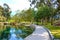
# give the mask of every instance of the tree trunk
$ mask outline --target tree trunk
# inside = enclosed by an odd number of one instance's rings
[[[51,25],[53,25],[53,17],[51,17]]]
[[[45,20],[41,19],[41,23],[43,26],[43,21]]]
[[[47,25],[47,17],[45,17],[45,25]]]

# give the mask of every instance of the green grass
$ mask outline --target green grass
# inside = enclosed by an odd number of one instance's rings
[[[60,26],[54,26],[48,23],[48,24],[44,26],[49,29],[54,37],[55,38],[60,38]]]

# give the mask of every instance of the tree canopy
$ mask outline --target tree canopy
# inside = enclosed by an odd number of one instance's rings
[[[6,4],[4,4],[3,8],[1,5],[0,8],[0,16],[3,21],[5,18],[5,21],[9,19],[10,17],[11,11],[8,5]]]

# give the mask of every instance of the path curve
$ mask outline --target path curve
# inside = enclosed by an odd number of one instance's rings
[[[31,25],[32,28],[32,25],[35,29],[35,31],[30,35],[23,40],[53,40],[53,36],[50,34],[49,30],[48,30],[42,26],[34,25],[35,24]]]

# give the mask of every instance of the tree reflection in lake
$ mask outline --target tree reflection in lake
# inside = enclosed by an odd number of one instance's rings
[[[11,28],[10,31],[10,35],[11,33],[10,38],[9,40],[22,40],[24,39],[20,37],[18,38],[15,32],[18,32],[14,29],[16,28]],[[18,29],[18,31],[19,31],[19,30]]]
[[[33,30],[29,27],[23,27],[18,29],[9,27],[6,28],[6,29],[0,32],[0,40],[22,40],[33,32]]]
[[[10,27],[7,27],[6,29],[0,32],[0,40],[8,40],[10,35]]]

